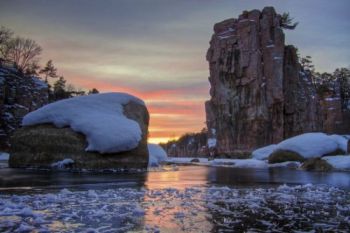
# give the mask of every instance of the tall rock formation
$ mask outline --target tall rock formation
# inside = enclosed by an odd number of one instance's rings
[[[0,63],[0,151],[9,149],[9,139],[13,132],[21,126],[23,116],[32,111],[48,103],[48,85],[36,77],[26,76],[10,65],[5,65]]]
[[[214,25],[214,31],[206,57],[209,64],[210,75],[209,80],[211,87],[210,91],[211,99],[205,103],[209,138],[216,139],[216,152],[221,155],[225,154],[232,155],[249,152],[258,147],[279,142],[285,138],[304,132],[320,130],[322,126],[319,111],[318,98],[312,85],[310,76],[304,73],[298,61],[296,50],[293,46],[286,46],[284,33],[281,27],[281,16],[271,7],[266,7],[262,11],[256,10],[245,12],[236,19],[229,19]]]

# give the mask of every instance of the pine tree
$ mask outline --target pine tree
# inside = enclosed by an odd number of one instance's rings
[[[301,60],[301,64],[304,70],[308,70],[312,72],[314,71],[314,65],[312,63],[311,56],[305,56],[307,57],[302,57]]]
[[[39,74],[43,74],[45,78],[45,82],[47,83],[48,81],[48,77],[53,78],[57,78],[57,70],[54,66],[52,60],[49,60],[46,64],[44,68],[39,71]]]
[[[350,70],[346,68],[339,68],[341,69],[336,69],[333,75],[339,81],[340,87],[340,95],[342,102],[342,108],[345,109],[349,109],[350,105]]]
[[[62,75],[58,80],[54,83],[53,90],[54,99],[57,100],[68,98],[67,92],[65,90],[66,85],[66,81]]]
[[[282,14],[281,19],[280,25],[282,28],[290,30],[294,30],[299,23],[297,22],[295,22],[293,23],[294,18],[291,18],[289,14],[289,12],[286,12]]]

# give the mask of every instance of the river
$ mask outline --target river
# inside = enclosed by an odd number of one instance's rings
[[[350,174],[345,172],[316,173],[282,168],[256,169],[201,166],[166,166],[161,170],[129,174],[105,174],[39,171],[4,168],[0,169],[0,232],[167,232],[277,232],[310,231],[318,232],[334,230],[338,232],[350,232]]]

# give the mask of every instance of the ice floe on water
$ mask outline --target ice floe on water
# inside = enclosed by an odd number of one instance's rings
[[[316,232],[324,232],[330,230],[338,232],[350,232],[350,191],[327,186],[306,185],[294,186],[282,185],[274,188],[238,188],[222,186],[203,186],[180,189],[169,188],[159,189],[151,189],[123,188],[103,190],[73,191],[64,189],[57,193],[25,195],[0,195],[0,232],[125,232],[129,231],[138,232],[161,232],[165,231],[176,232],[223,232],[227,231],[240,232],[293,232],[297,231]]]

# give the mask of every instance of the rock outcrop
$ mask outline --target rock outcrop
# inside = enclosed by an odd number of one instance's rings
[[[2,65],[0,63],[0,150],[8,150],[9,146],[9,139],[15,130],[20,127],[23,116],[32,111],[48,103],[48,85],[39,79],[38,77],[26,76],[13,67]]]
[[[209,80],[211,87],[210,91],[211,99],[205,103],[208,132],[208,138],[216,138],[216,154],[221,155],[228,155],[234,157],[238,154],[248,153],[255,149],[266,145],[275,144],[287,138],[306,132],[323,131],[323,109],[320,104],[320,99],[312,82],[310,73],[304,71],[298,60],[297,49],[289,45],[285,46],[285,36],[281,26],[281,15],[277,14],[273,7],[265,7],[262,11],[256,10],[245,12],[236,19],[231,19],[215,24],[214,31],[206,57],[209,64],[210,75]],[[216,132],[214,136],[211,132]]]
[[[31,126],[26,126],[17,130],[14,134],[11,140],[11,154],[9,162],[9,167],[18,167],[51,168],[52,165],[68,159],[75,162],[69,164],[69,168],[78,169],[89,169],[93,170],[110,169],[131,169],[146,168],[148,164],[148,152],[147,143],[149,116],[147,107],[137,102],[131,101],[123,106],[124,115],[128,118],[137,122],[142,132],[142,137],[137,147],[131,150],[114,153],[100,153],[86,150],[88,144],[84,135],[76,132],[68,127],[62,128],[58,128],[51,124],[43,124]],[[121,132],[126,134],[129,132]],[[95,119],[98,120],[105,120],[103,119]],[[105,135],[101,135],[103,138]]]

